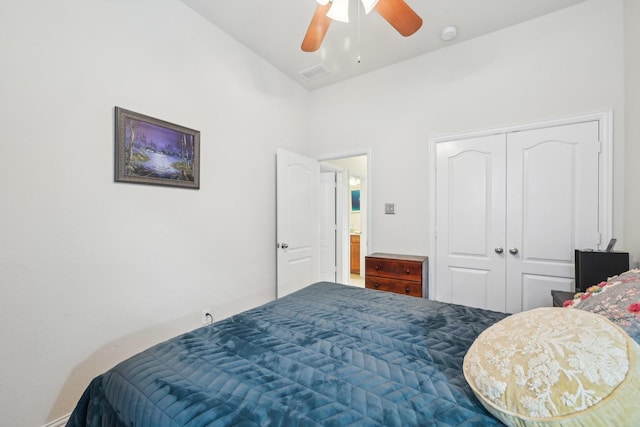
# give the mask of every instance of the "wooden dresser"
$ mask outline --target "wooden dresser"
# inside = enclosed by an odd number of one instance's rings
[[[428,257],[381,253],[375,253],[365,257],[365,287],[367,288],[404,294],[412,296],[428,298]]]

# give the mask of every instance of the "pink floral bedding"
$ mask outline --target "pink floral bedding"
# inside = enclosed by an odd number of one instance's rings
[[[608,318],[627,332],[636,342],[640,343],[640,269],[633,269],[588,288],[586,292],[578,292],[573,299],[565,302],[563,306],[581,309],[599,314]]]

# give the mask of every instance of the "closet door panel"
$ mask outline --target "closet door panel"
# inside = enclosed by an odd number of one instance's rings
[[[532,308],[553,306],[552,299],[550,295],[552,290],[564,290],[573,289],[573,277],[559,277],[544,275],[523,274],[522,279],[522,310],[527,310]]]
[[[493,305],[490,299],[493,292],[504,291],[501,289],[491,289],[492,285],[491,282],[492,276],[491,271],[487,270],[470,268],[471,267],[451,267],[449,271],[449,276],[451,292],[451,301],[457,304],[478,307],[487,308]]]
[[[595,248],[598,243],[598,122],[583,123],[512,133],[507,135],[507,245],[511,250],[506,257],[507,293],[507,311],[516,312],[536,307],[551,305],[550,289],[571,291],[574,272],[573,256],[575,248],[590,247]]]
[[[521,229],[515,237],[509,242],[522,247],[523,256],[529,261],[552,261],[570,264],[572,257],[574,236],[572,223],[576,215],[573,201],[575,189],[574,185],[576,146],[557,141],[547,141],[530,147],[526,147],[522,151],[512,150],[519,155],[520,159],[512,161],[513,171],[518,176],[514,177],[514,182],[521,178],[523,185],[511,190],[510,195],[520,201],[512,206],[515,217],[513,222],[514,228],[521,224]],[[521,171],[514,169],[521,166]]]
[[[436,231],[437,252],[436,263],[435,298],[439,300],[501,311],[505,310],[504,254],[497,253],[495,249],[504,246],[505,196],[504,178],[505,170],[505,135],[483,137],[442,143],[436,147],[437,162],[436,181],[437,190]]]

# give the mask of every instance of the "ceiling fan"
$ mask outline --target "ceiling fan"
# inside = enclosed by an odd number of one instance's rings
[[[342,22],[349,22],[348,14],[349,4],[349,0],[316,0],[318,5],[307,30],[301,46],[302,50],[306,52],[312,52],[317,50],[320,46],[333,19]],[[360,0],[367,15],[373,8],[398,31],[401,35],[406,37],[415,33],[422,26],[422,19],[407,4],[404,0]]]

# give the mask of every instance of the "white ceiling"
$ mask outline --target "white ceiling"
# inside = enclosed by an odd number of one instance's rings
[[[317,4],[315,0],[181,0],[211,22],[309,90],[326,86],[404,60],[438,49],[511,26],[576,4],[585,0],[404,0],[423,18],[423,25],[418,32],[407,38],[400,36],[375,10],[365,16],[358,1],[352,0],[350,6],[350,23],[332,22],[320,49],[312,53],[301,52],[300,46]],[[323,65],[330,73],[311,80],[305,80],[299,72]],[[440,37],[443,27],[454,24],[458,29],[458,35],[453,41],[443,42]],[[360,18],[358,26],[358,9],[360,9]]]

